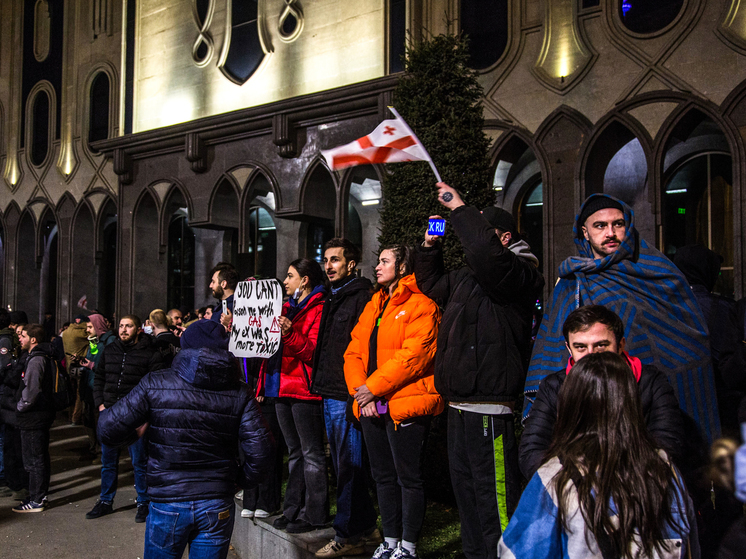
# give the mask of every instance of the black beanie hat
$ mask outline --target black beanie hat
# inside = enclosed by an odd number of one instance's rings
[[[624,212],[622,205],[617,201],[610,197],[602,195],[596,195],[586,201],[578,219],[578,224],[579,228],[582,227],[590,216],[600,210],[610,208],[617,209]]]
[[[512,238],[517,240],[519,236],[514,218],[513,218],[512,214],[505,210],[494,206],[490,206],[483,209],[481,213],[493,228],[497,228],[511,233]]]
[[[189,326],[183,333],[180,339],[180,343],[181,349],[193,349],[206,348],[227,350],[229,346],[229,336],[222,324],[216,321],[205,319],[201,319]]]

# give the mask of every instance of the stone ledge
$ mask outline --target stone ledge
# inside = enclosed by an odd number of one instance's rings
[[[241,518],[240,513],[240,503],[237,503],[232,540],[232,544],[236,552],[241,559],[314,559],[314,553],[328,543],[336,535],[331,527],[302,534],[289,534],[273,527],[272,522],[279,516],[274,516],[264,519],[257,519]],[[366,550],[366,555],[359,555],[354,557],[370,557],[376,548],[377,544]]]

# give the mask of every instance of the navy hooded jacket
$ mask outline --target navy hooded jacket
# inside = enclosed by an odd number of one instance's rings
[[[153,372],[144,377],[133,390],[114,405],[101,413],[98,426],[100,439],[106,445],[119,446],[133,442],[137,427],[149,422],[147,433],[148,457],[147,478],[148,494],[151,500],[157,502],[195,501],[232,496],[238,472],[238,444],[245,454],[244,472],[247,488],[257,484],[272,464],[274,441],[255,400],[251,398],[248,387],[239,380],[239,372],[234,357],[226,350],[202,349],[184,349],[174,357],[172,368]]]

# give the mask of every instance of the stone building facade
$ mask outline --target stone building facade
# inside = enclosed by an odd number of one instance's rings
[[[33,321],[49,309],[60,323],[79,313],[79,304],[107,312],[145,314],[154,307],[205,305],[209,270],[218,260],[232,260],[243,275],[283,276],[289,262],[300,256],[318,257],[322,243],[334,234],[348,236],[363,247],[362,273],[372,276],[384,168],[369,166],[331,173],[318,152],[370,132],[387,115],[405,41],[443,32],[468,32],[473,64],[484,87],[485,132],[490,138],[497,204],[513,212],[551,279],[562,259],[575,252],[570,230],[578,207],[589,193],[606,191],[632,204],[642,236],[671,256],[682,244],[703,243],[725,257],[718,291],[736,297],[744,296],[743,199],[740,179],[746,172],[746,8],[734,0],[495,0],[257,0],[0,0],[0,256],[0,303],[27,312]]]

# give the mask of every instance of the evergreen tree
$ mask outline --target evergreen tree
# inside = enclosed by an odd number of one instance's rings
[[[480,208],[494,204],[494,192],[491,185],[488,155],[489,140],[483,132],[484,116],[480,101],[484,93],[475,72],[467,67],[469,56],[467,41],[464,37],[440,35],[424,41],[407,50],[405,71],[394,92],[394,106],[428,150],[444,182],[457,189],[466,203]],[[414,245],[422,242],[429,215],[440,215],[447,220],[449,211],[437,201],[436,178],[427,162],[389,164],[383,184],[383,207],[381,211],[379,243],[383,246],[396,243]],[[444,243],[444,256],[447,269],[454,269],[463,265],[463,250],[451,228],[447,227]]]

